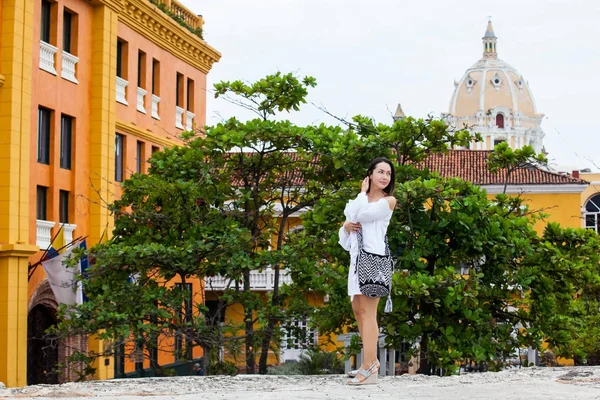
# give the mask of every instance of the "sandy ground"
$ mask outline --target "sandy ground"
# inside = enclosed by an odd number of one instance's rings
[[[377,386],[350,387],[346,385],[346,379],[341,375],[317,376],[258,376],[244,375],[234,376],[153,378],[84,382],[59,385],[38,385],[21,388],[7,389],[0,385],[0,399],[110,399],[117,398],[126,400],[137,399],[174,399],[178,400],[207,399],[227,400],[232,399],[258,400],[273,399],[285,400],[300,399],[325,399],[330,400],[365,399],[381,400],[388,399],[591,399],[600,399],[600,367],[570,367],[566,368],[529,368],[510,370],[497,373],[474,373],[443,378],[411,375],[380,378]]]

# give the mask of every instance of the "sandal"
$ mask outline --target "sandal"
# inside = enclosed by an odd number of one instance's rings
[[[353,370],[348,373],[348,377],[352,378],[356,377],[356,376],[359,372],[359,370]],[[377,368],[378,370],[380,367],[380,363],[377,359],[375,363]]]
[[[359,369],[357,375],[352,379],[348,381],[348,385],[359,385],[376,384],[378,376],[378,361],[376,361],[367,371],[362,368]],[[357,378],[359,375],[365,378],[361,380]]]

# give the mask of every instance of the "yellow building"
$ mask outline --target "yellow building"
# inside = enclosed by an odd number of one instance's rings
[[[591,229],[600,234],[600,173],[595,173],[579,171],[574,171],[573,174],[578,176],[583,179],[590,182],[590,186],[582,193],[581,200],[584,228]]]
[[[221,55],[202,39],[203,19],[176,0],[1,0],[0,6],[0,381],[11,387],[35,383],[57,382],[60,377],[48,375],[49,369],[68,354],[68,346],[87,346],[85,340],[75,337],[71,343],[63,343],[41,358],[38,349],[45,346],[39,334],[56,322],[57,301],[41,267],[29,272],[29,265],[40,259],[39,249],[47,249],[51,239],[61,227],[68,241],[77,237],[87,237],[88,246],[97,243],[104,234],[110,234],[113,220],[104,204],[120,194],[120,181],[134,173],[147,171],[146,160],[152,152],[179,142],[178,134],[205,124],[206,96],[206,75]],[[97,379],[112,377],[114,366],[109,358],[97,364]],[[88,347],[100,351],[104,344],[91,340]],[[68,372],[59,379],[71,379]]]

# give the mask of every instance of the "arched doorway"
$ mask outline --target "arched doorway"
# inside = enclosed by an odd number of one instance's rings
[[[58,361],[58,345],[57,340],[46,333],[46,330],[56,324],[56,310],[43,304],[38,304],[29,311],[28,318],[28,337],[27,372],[27,382],[29,385],[36,384],[59,384],[57,369]]]

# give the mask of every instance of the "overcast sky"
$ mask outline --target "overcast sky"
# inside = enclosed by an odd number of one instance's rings
[[[224,55],[208,74],[208,88],[218,81],[242,79],[250,82],[277,71],[315,76],[319,85],[310,91],[307,105],[288,117],[297,124],[337,123],[310,103],[324,106],[334,114],[348,118],[356,114],[368,115],[380,122],[389,123],[397,104],[401,103],[406,114],[418,118],[447,112],[455,78],[459,80],[467,69],[482,57],[482,38],[490,15],[498,41],[498,57],[518,70],[529,83],[539,111],[545,114],[542,126],[546,134],[544,141],[551,163],[566,167],[600,169],[600,0],[506,0],[501,2],[481,1],[319,0],[181,0],[193,11],[205,17],[205,40]],[[231,116],[246,120],[252,115],[208,94],[207,123],[211,125]]]

